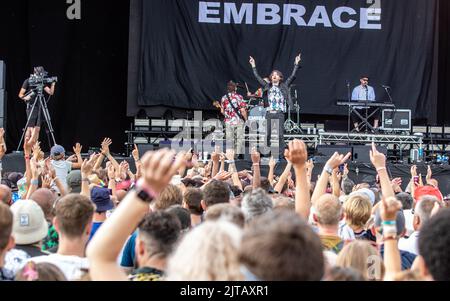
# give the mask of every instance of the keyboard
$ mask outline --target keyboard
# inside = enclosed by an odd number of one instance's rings
[[[339,106],[343,106],[362,107],[366,107],[385,108],[395,108],[395,105],[391,103],[387,103],[365,102],[348,102],[338,101],[337,104]]]

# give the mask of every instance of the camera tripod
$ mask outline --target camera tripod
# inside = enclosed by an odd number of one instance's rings
[[[57,144],[54,135],[54,130],[51,121],[50,113],[49,113],[46,100],[43,92],[44,90],[44,84],[40,84],[33,90],[37,95],[29,115],[27,119],[27,122],[23,130],[23,133],[20,140],[17,151],[19,152],[27,130],[34,112],[36,109],[41,111],[44,117],[48,129],[47,136],[50,132],[53,144],[51,145],[50,137],[48,137],[50,147]]]

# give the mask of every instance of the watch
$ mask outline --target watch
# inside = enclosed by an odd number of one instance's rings
[[[150,193],[143,189],[139,189],[135,187],[135,190],[138,198],[144,202],[149,204],[155,199],[154,195]]]
[[[324,168],[325,173],[326,172],[331,176],[333,174],[333,170],[330,166],[326,165]]]

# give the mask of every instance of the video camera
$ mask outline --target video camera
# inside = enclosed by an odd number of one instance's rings
[[[43,73],[36,74],[32,74],[29,79],[29,81],[28,81],[30,86],[37,86],[50,84],[56,82],[58,82],[58,78],[56,77],[48,77],[48,73],[47,72],[43,72]]]

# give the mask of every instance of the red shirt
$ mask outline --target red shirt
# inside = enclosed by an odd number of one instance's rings
[[[221,104],[224,109],[225,120],[225,124],[236,125],[240,123],[245,121],[237,115],[236,112],[243,108],[247,108],[247,104],[244,101],[242,96],[236,93],[230,93],[222,97]],[[234,106],[231,105],[230,101],[230,99],[233,105]]]

